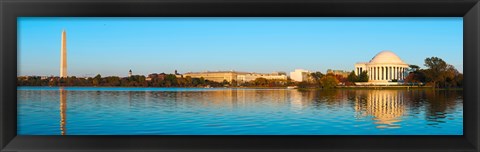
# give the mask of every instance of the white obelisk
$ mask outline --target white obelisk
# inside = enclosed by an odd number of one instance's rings
[[[64,29],[62,32],[61,47],[61,51],[60,68],[60,77],[62,78],[66,78],[67,76],[67,56],[66,39],[66,32]]]

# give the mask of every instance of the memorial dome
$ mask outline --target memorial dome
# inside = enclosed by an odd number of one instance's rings
[[[372,64],[392,63],[402,64],[406,64],[394,53],[386,50],[387,51],[382,51],[380,52],[371,59],[369,63]]]

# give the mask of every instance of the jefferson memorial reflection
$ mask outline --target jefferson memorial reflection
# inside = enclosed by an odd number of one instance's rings
[[[377,130],[381,130],[379,134],[395,134],[399,131],[409,131],[424,128],[442,128],[446,129],[461,126],[462,103],[463,95],[461,91],[403,90],[307,90],[285,89],[225,89],[198,91],[77,91],[66,88],[56,88],[55,90],[41,91],[27,91],[19,92],[20,107],[24,108],[24,112],[35,113],[26,119],[24,114],[19,115],[20,120],[36,120],[55,117],[55,121],[36,121],[35,123],[21,124],[20,129],[30,126],[40,125],[43,129],[29,132],[43,134],[47,133],[65,135],[84,135],[79,128],[88,128],[89,133],[94,132],[98,134],[130,133],[135,134],[134,130],[146,130],[139,133],[158,134],[165,134],[164,130],[173,130],[179,133],[189,132],[192,127],[196,127],[196,131],[214,130],[213,134],[323,134],[327,135],[336,134],[362,135]],[[51,112],[42,117],[32,117],[41,112]],[[67,128],[67,107],[69,111],[69,128]],[[37,97],[51,95],[51,98],[39,98]],[[41,110],[30,110],[41,106]],[[119,132],[111,132],[115,128]],[[45,110],[44,109],[58,109],[58,110]]]
[[[360,91],[357,93],[362,94],[356,97],[354,107],[356,113],[361,117],[373,117],[372,119],[374,120],[377,128],[396,128],[401,126],[395,123],[402,121],[402,116],[406,115],[406,100],[404,92],[393,90],[371,90],[367,91]]]

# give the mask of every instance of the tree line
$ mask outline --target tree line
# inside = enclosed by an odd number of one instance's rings
[[[152,74],[148,76],[149,80],[144,75],[135,75],[128,77],[109,76],[103,77],[99,74],[94,77],[82,78],[78,78],[74,76],[65,78],[55,77],[43,78],[38,76],[22,77],[17,77],[17,86],[94,86],[149,87],[234,87],[276,87],[297,86],[300,88],[322,88],[329,89],[334,88],[339,85],[355,85],[355,82],[368,82],[369,79],[367,71],[363,71],[357,76],[353,70],[346,78],[340,75],[335,75],[331,73],[325,74],[317,71],[309,74],[307,81],[299,82],[295,82],[288,78],[287,80],[275,79],[257,78],[254,80],[246,82],[238,82],[234,80],[219,82],[208,80],[203,78],[193,78],[188,76],[184,77],[178,77],[174,74]],[[452,65],[448,64],[440,58],[436,57],[425,58],[424,64],[427,69],[422,69],[416,65],[410,65],[409,72],[404,81],[404,85],[424,85],[431,86],[435,88],[450,88],[463,86],[463,75]]]
[[[152,74],[147,77],[142,75],[133,75],[129,77],[108,76],[104,77],[98,74],[94,77],[80,78],[73,76],[64,78],[54,77],[43,78],[39,76],[17,77],[17,86],[95,86],[118,87],[242,87],[240,86],[249,87],[285,87],[291,82],[288,80],[259,78],[254,80],[245,82],[238,82],[235,80],[219,82],[208,80],[202,77],[200,78],[193,78],[189,76],[183,77],[178,77],[174,74]]]
[[[406,76],[404,83],[411,85],[417,85],[422,84],[434,87],[435,88],[446,88],[463,87],[463,74],[458,71],[454,66],[447,63],[442,59],[437,57],[429,57],[431,58],[426,58],[424,62],[424,66],[428,68],[422,69],[416,65],[410,65],[411,72]]]
[[[429,57],[424,60],[424,65],[427,69],[422,69],[416,65],[410,65],[408,71],[410,71],[405,78],[403,82],[404,85],[423,85],[430,86],[434,88],[459,88],[463,86],[463,74],[458,71],[454,66],[447,63],[442,59],[437,57]],[[355,84],[355,82],[368,82],[369,78],[367,71],[363,71],[358,76],[353,70],[346,78],[339,75],[335,75],[331,73],[326,74],[326,75],[320,72],[314,72],[309,74],[309,80],[295,84],[301,88],[333,88],[339,85],[350,86]],[[398,80],[392,80],[392,82],[398,82]]]
[[[119,87],[207,87],[205,86],[217,87],[224,86],[224,84],[218,82],[207,80],[203,78],[190,78],[192,77],[179,78],[174,74],[165,74],[164,77],[156,77],[150,78],[150,81],[147,81],[147,77],[140,75],[133,75],[129,77],[125,77],[111,76],[103,77],[99,74],[94,77],[82,78],[78,78],[74,76],[64,78],[56,77],[51,77],[44,79],[38,76],[24,77],[17,77],[17,85],[20,86],[96,86]]]

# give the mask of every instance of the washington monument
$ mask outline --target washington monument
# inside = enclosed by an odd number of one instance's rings
[[[60,77],[62,78],[66,78],[67,76],[67,57],[66,40],[66,31],[64,30],[62,31],[61,46],[61,51],[60,68]]]

